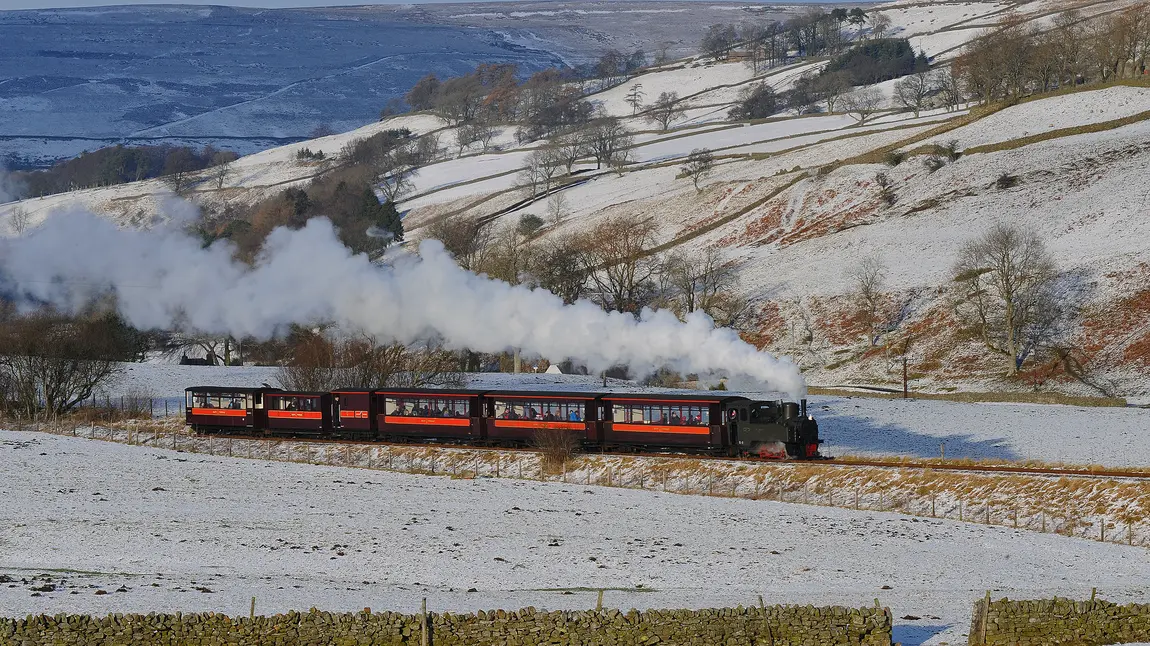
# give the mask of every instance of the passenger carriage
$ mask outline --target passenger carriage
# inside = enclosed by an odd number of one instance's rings
[[[485,403],[486,440],[499,444],[523,444],[532,443],[541,431],[569,433],[582,445],[597,444],[602,440],[598,417],[598,395],[566,392],[535,392],[489,391],[482,396]]]
[[[433,389],[392,389],[373,392],[377,433],[381,439],[413,440],[422,441],[442,440],[466,442],[476,442],[482,439],[483,428],[480,422],[481,410],[481,391],[468,390]]]
[[[262,429],[266,427],[267,418],[262,395],[269,389],[261,388],[236,388],[209,386],[198,386],[186,389],[185,393],[186,415],[186,422],[196,433],[231,432],[249,432],[254,429]]]

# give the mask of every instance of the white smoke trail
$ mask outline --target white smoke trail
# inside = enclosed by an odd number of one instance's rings
[[[459,268],[437,241],[424,241],[416,254],[397,253],[388,267],[373,265],[365,255],[353,255],[340,243],[330,222],[318,217],[299,230],[277,229],[271,233],[257,262],[251,267],[232,259],[233,247],[224,241],[203,249],[198,239],[170,227],[122,230],[106,219],[83,211],[56,213],[25,237],[0,241],[0,289],[20,300],[46,302],[74,311],[99,294],[114,290],[122,315],[138,328],[169,328],[178,322],[201,332],[267,338],[290,323],[330,321],[405,343],[436,336],[449,347],[490,353],[515,348],[556,361],[576,359],[595,371],[624,363],[642,374],[666,365],[683,373],[733,377],[742,387],[778,391],[796,398],[805,395],[805,383],[796,365],[757,350],[729,329],[716,328],[708,316],[695,312],[683,323],[667,311],[645,311],[638,321],[630,314],[607,312],[586,300],[567,306],[556,295],[478,276]]]

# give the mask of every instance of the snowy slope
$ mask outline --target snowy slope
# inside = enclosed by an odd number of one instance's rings
[[[958,643],[969,625],[970,603],[988,589],[1009,597],[1089,596],[1091,587],[1110,600],[1146,601],[1143,582],[1150,574],[1142,549],[971,524],[789,504],[512,480],[467,480],[199,455],[41,434],[0,431],[0,466],[7,475],[0,487],[9,504],[0,509],[0,574],[33,583],[0,587],[0,601],[9,613],[207,611],[243,614],[254,595],[260,614],[315,606],[326,610],[391,609],[413,612],[424,597],[433,611],[527,607],[590,608],[596,601],[589,589],[606,588],[605,605],[623,608],[730,606],[757,602],[759,593],[769,603],[869,605],[876,597],[899,618],[894,636],[905,644]],[[44,582],[48,575],[58,590],[33,597],[28,588]]]

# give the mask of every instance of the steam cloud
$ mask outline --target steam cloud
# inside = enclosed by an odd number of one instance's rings
[[[607,312],[587,301],[566,305],[554,294],[490,279],[462,270],[437,241],[423,241],[417,254],[399,253],[388,266],[373,265],[365,255],[352,255],[339,241],[329,220],[315,217],[300,230],[278,229],[270,234],[255,267],[232,260],[233,247],[222,241],[203,249],[199,240],[175,228],[121,229],[105,218],[83,211],[58,212],[24,237],[0,241],[0,289],[24,302],[46,302],[73,312],[100,294],[114,291],[121,314],[138,328],[170,328],[179,323],[205,333],[267,338],[290,323],[329,321],[404,343],[435,337],[451,348],[493,353],[514,348],[555,361],[574,359],[597,371],[622,363],[646,374],[665,365],[683,373],[729,377],[739,389],[782,392],[797,399],[805,394],[806,385],[796,365],[757,350],[729,329],[716,328],[708,316],[695,312],[683,323],[667,311],[645,311],[638,321],[630,314]]]

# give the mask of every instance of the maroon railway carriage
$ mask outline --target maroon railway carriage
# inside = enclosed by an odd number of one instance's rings
[[[486,440],[496,443],[528,443],[533,441],[540,430],[557,430],[571,433],[580,444],[598,444],[602,438],[598,417],[599,407],[596,394],[564,392],[537,392],[533,393],[491,391],[484,393],[486,432]]]
[[[267,422],[267,429],[270,434],[326,435],[332,431],[332,393],[288,391],[269,391],[264,394]]]
[[[434,440],[447,440],[473,442],[481,440],[483,429],[480,420],[482,391],[441,389],[392,389],[372,392],[378,437],[388,439],[425,441]]]
[[[185,392],[186,408],[186,423],[197,433],[240,431],[249,432],[254,429],[266,428],[267,418],[263,396],[275,389],[205,386],[187,388]]]
[[[635,394],[602,394],[603,442],[608,447],[626,446],[650,448],[685,448],[715,452],[726,452],[732,445],[732,439],[728,436],[723,417],[724,412],[731,403],[748,400],[743,397],[726,396]]]
[[[376,417],[377,413],[376,404],[376,399],[371,391],[365,390],[349,389],[332,391],[332,425],[333,433],[342,437],[364,437],[373,439],[377,437]]]

